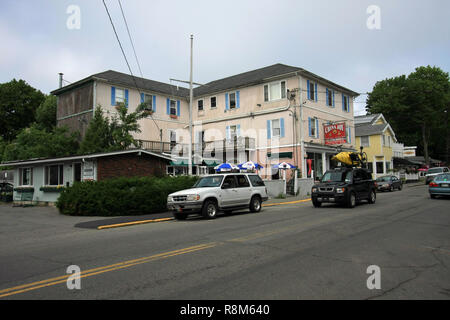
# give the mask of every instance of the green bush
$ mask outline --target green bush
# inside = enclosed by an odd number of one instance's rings
[[[71,186],[64,189],[61,193],[56,204],[61,214],[81,216],[113,216],[136,215],[146,214],[167,211],[166,203],[168,194],[184,189],[190,188],[196,181],[199,177],[192,176],[166,177],[125,177],[99,181],[76,182]]]

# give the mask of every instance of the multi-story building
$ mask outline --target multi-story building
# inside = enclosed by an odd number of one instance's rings
[[[261,164],[266,168],[259,173],[264,176],[278,175],[278,170],[271,170],[271,165],[283,161],[289,162],[301,169],[302,176],[320,176],[332,165],[331,158],[338,150],[355,150],[355,137],[353,109],[353,99],[359,94],[301,68],[278,64],[270,66],[210,82],[195,89],[192,114],[194,151],[201,152],[201,157],[194,158],[198,164],[216,163],[220,161],[239,163],[250,159]],[[171,152],[175,143],[189,143],[189,91],[185,88],[131,76],[113,71],[107,71],[89,77],[51,92],[58,96],[58,125],[65,125],[84,134],[96,106],[100,104],[105,113],[115,113],[114,105],[118,102],[125,102],[131,112],[142,102],[148,102],[154,114],[140,121],[141,131],[135,138],[145,141],[143,146],[154,151]],[[342,139],[326,140],[324,127],[335,123],[339,129],[345,129]]]
[[[393,170],[393,159],[396,154],[394,154],[395,144],[397,141],[393,130],[382,114],[368,114],[370,115],[359,116],[355,117],[355,122],[356,144],[357,148],[363,147],[363,151],[367,153],[369,169],[373,172],[374,178],[388,173],[388,171]]]

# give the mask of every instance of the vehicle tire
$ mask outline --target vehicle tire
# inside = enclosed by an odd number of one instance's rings
[[[391,185],[389,189],[390,192],[393,192],[394,190],[393,186]]]
[[[355,192],[351,192],[349,195],[347,203],[347,207],[350,208],[354,208],[356,204],[356,196]]]
[[[430,194],[430,197],[433,199],[437,198],[436,197],[436,195],[432,194]]]
[[[260,197],[258,196],[253,196],[251,199],[250,203],[250,207],[249,207],[251,212],[255,213],[260,211],[261,210],[261,206],[262,202]]]
[[[185,212],[173,212],[173,215],[176,220],[186,220],[186,219],[188,216],[189,215]]]
[[[217,202],[211,199],[207,199],[209,200],[206,200],[202,208],[202,216],[208,219],[212,219],[216,218],[218,209]]]
[[[312,199],[313,206],[316,208],[317,208],[321,207],[322,203],[316,200]]]
[[[368,203],[370,204],[374,204],[376,200],[376,192],[373,190],[371,190],[371,191],[368,198]]]
[[[399,191],[402,190],[402,184],[400,184],[398,188]]]

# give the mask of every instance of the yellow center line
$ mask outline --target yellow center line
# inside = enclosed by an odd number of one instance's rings
[[[157,222],[162,222],[174,220],[174,218],[159,218],[161,219],[142,220],[124,223],[114,224],[110,225],[106,225],[98,226],[97,229],[100,230],[104,229],[120,227],[125,226],[135,225],[148,223]]]
[[[302,200],[298,200],[286,202],[274,203],[268,204],[264,204],[261,206],[266,207],[279,205],[292,204],[300,203],[304,202],[311,201],[311,199],[306,199]]]
[[[208,243],[205,244],[189,247],[182,249],[171,251],[137,259],[130,260],[102,267],[86,270],[81,273],[80,278],[82,278],[116,270],[122,269],[156,260],[201,250],[214,247],[218,243]],[[44,287],[51,286],[65,282],[66,282],[68,277],[73,276],[78,274],[70,274],[31,283],[1,290],[0,291],[0,298],[20,293],[38,289]]]

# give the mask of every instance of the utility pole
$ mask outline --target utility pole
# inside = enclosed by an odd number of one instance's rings
[[[194,82],[193,81],[193,35],[191,35],[190,38],[190,77],[189,81],[180,80],[174,79],[170,79],[170,81],[175,81],[185,83],[189,83],[190,96],[189,103],[189,133],[188,154],[189,152],[188,161],[188,174],[192,176],[192,117],[193,95],[193,84],[201,86],[202,84]]]

